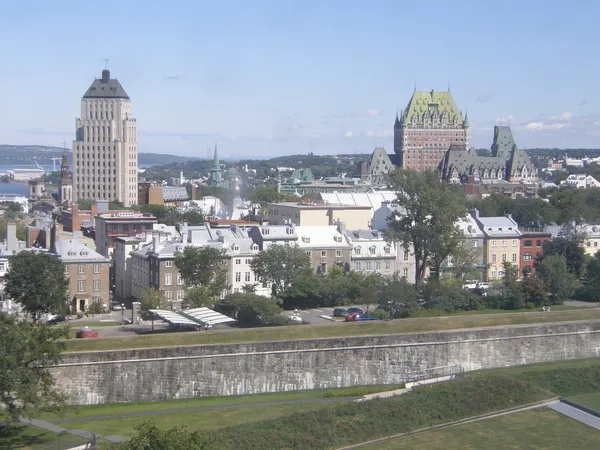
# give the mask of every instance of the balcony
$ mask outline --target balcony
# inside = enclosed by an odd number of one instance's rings
[[[107,236],[112,237],[128,237],[146,233],[146,232],[150,230],[145,229],[140,229],[118,230],[109,230],[106,232]]]

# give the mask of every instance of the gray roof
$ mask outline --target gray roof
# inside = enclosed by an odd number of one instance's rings
[[[55,253],[63,263],[84,263],[88,262],[99,263],[109,263],[108,259],[88,247],[77,239],[60,239],[55,242]]]
[[[95,79],[83,96],[83,98],[116,98],[129,99],[129,97],[117,79],[110,79],[110,70],[102,70],[102,79]]]
[[[189,200],[190,197],[185,186],[163,186],[162,189],[163,200],[166,202],[175,201],[182,201]]]

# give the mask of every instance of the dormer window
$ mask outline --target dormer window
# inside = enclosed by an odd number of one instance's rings
[[[291,228],[287,228],[287,230],[286,230],[288,235],[294,234],[292,233],[294,232],[293,228],[289,227]]]
[[[355,254],[360,255],[361,253],[361,247],[357,247],[354,249],[355,253]]]
[[[233,251],[237,252],[238,250],[239,252],[239,246],[236,244],[235,243],[232,247]]]
[[[386,254],[390,254],[391,250],[389,246],[386,246],[384,249],[384,251]]]
[[[369,249],[371,255],[374,255],[376,252],[376,248],[375,246],[371,246]]]
[[[302,241],[307,244],[310,244],[311,240],[310,241],[310,237],[302,237]]]
[[[259,249],[258,245],[254,244],[253,244],[251,248],[253,252],[254,251],[258,251]]]
[[[270,230],[268,229],[262,229],[263,236],[264,235],[268,235]]]
[[[340,243],[342,242],[342,238],[339,236],[335,236],[334,238],[335,242]]]

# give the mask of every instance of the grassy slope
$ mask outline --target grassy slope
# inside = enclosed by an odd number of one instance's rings
[[[51,448],[68,448],[80,445],[86,444],[88,440],[65,433],[59,434],[43,430],[33,426],[20,425],[10,428],[0,427],[0,449],[20,449]]]
[[[584,394],[571,396],[570,395],[569,400],[571,400],[594,410],[600,412],[600,392],[595,392],[593,393]]]
[[[416,434],[365,447],[370,450],[423,449],[470,450],[486,449],[561,450],[570,448],[589,449],[597,448],[600,438],[600,432],[596,430],[548,408],[544,408],[499,417],[474,423]]]
[[[483,316],[459,316],[407,319],[359,323],[352,323],[333,325],[275,327],[223,332],[209,332],[165,333],[153,335],[116,338],[71,340],[66,343],[66,351],[85,351],[158,347],[201,344],[252,342],[303,339],[377,335],[448,330],[454,329],[512,325],[600,319],[600,308],[590,310],[576,310],[530,313],[500,314]]]

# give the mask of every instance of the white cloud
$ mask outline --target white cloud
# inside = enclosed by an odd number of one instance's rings
[[[507,116],[504,116],[496,118],[496,123],[499,124],[514,122],[517,120],[515,116],[509,116],[511,115]]]
[[[353,136],[353,132],[351,131],[347,131],[344,133],[344,137],[348,138],[352,138]]]
[[[381,132],[379,132],[377,133],[377,137],[389,137],[393,136],[393,130],[389,129]]]
[[[553,120],[562,121],[569,121],[573,116],[573,114],[569,112],[566,112],[558,116],[551,116],[552,121]]]
[[[366,115],[369,117],[377,117],[380,115],[380,111],[376,109],[371,109],[367,111]]]
[[[567,125],[563,123],[560,123],[562,124],[556,123],[551,124],[540,122],[532,122],[526,125],[525,124],[525,128],[529,130],[538,131],[557,130],[565,127]]]
[[[368,137],[372,137],[374,136],[374,132],[372,131],[368,131],[364,134]]]

